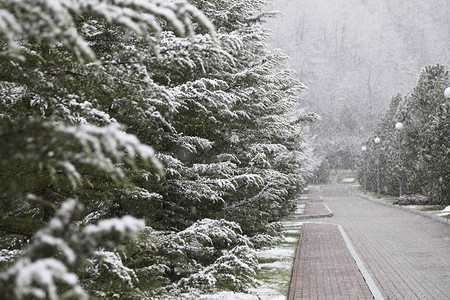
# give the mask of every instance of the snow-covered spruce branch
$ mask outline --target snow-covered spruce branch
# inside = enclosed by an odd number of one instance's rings
[[[136,237],[137,233],[144,227],[144,222],[127,215],[120,219],[111,219],[101,221],[95,225],[89,225],[81,229],[77,226],[72,224],[78,217],[83,207],[74,199],[64,202],[48,226],[37,233],[28,249],[26,249],[23,255],[16,263],[0,274],[0,299],[50,299],[54,300],[61,299],[88,299],[88,295],[79,284],[78,276],[72,271],[78,266],[99,247],[115,245]]]
[[[158,160],[155,158],[155,154],[152,148],[141,143],[137,137],[131,134],[128,134],[122,130],[118,124],[114,124],[104,127],[100,127],[89,124],[84,124],[76,126],[71,126],[60,124],[55,129],[56,132],[65,133],[72,137],[88,152],[98,156],[102,160],[107,162],[105,154],[110,156],[117,162],[125,161],[131,163],[135,160],[136,156],[140,156],[141,158],[150,162],[159,169],[163,169]]]
[[[95,53],[83,37],[77,32],[74,19],[93,16],[124,28],[143,37],[149,31],[159,34],[163,29],[157,19],[165,20],[178,35],[193,35],[195,22],[205,27],[214,36],[214,27],[201,11],[191,5],[184,2],[170,2],[154,0],[145,1],[141,0],[25,0],[18,1],[11,0],[4,0],[0,6],[0,37],[7,42],[7,47],[0,50],[0,54],[8,57],[23,59],[20,54],[20,38],[27,38],[34,39],[53,47],[59,43],[76,54],[79,58],[84,57],[95,59]]]
[[[160,299],[157,297],[163,295],[167,298],[173,295],[179,295],[186,292],[201,291],[212,291],[224,289],[233,290],[244,290],[256,283],[254,279],[257,262],[255,253],[248,238],[242,234],[241,228],[237,223],[224,220],[202,219],[182,231],[172,234],[166,234],[160,237],[163,241],[160,245],[155,246],[158,251],[151,257],[154,267],[145,271],[150,272],[156,272],[155,267],[160,269],[160,276],[168,276],[170,271],[185,275],[182,279],[170,285],[153,291],[150,298]]]
[[[93,166],[108,174],[113,174],[113,178],[124,178],[123,172],[116,166],[114,162],[123,162],[133,165],[137,155],[143,159],[152,163],[157,169],[162,170],[162,166],[156,158],[152,148],[141,143],[134,135],[128,134],[121,130],[119,125],[114,124],[104,127],[99,127],[89,124],[75,126],[71,126],[60,124],[55,129],[56,132],[62,133],[71,136],[72,140],[82,146],[85,154],[75,153],[65,161],[59,164],[65,169],[68,174],[73,173],[77,179],[80,178],[76,170],[71,161],[79,163]]]
[[[256,276],[256,271],[258,264],[255,251],[251,248],[245,245],[241,245],[234,248],[220,257],[212,264],[193,274],[187,278],[180,280],[175,286],[182,291],[189,291],[189,289],[195,288],[204,292],[208,292],[220,290],[242,291],[257,285]]]
[[[117,164],[123,162],[134,166],[138,157],[151,164],[158,172],[162,172],[162,166],[156,157],[152,148],[141,143],[136,136],[124,132],[117,123],[104,127],[99,127],[91,124],[67,125],[62,123],[44,122],[39,119],[29,119],[25,125],[20,118],[13,122],[8,120],[0,120],[0,135],[6,142],[0,153],[13,161],[20,161],[26,163],[29,167],[34,166],[40,168],[45,167],[53,176],[60,172],[64,173],[74,187],[83,182],[83,177],[76,166],[87,165],[107,175],[116,180],[122,180],[126,178],[122,170]],[[0,160],[0,164],[7,164],[6,160]]]

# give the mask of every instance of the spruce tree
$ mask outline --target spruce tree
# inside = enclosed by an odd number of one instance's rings
[[[266,47],[269,32],[262,26],[264,18],[273,14],[260,13],[266,2],[261,0],[192,1],[188,4],[162,1],[18,1],[8,0],[0,5],[0,69],[0,135],[5,142],[0,148],[0,177],[5,184],[0,187],[2,214],[0,229],[9,235],[2,241],[10,247],[22,249],[28,238],[34,235],[33,241],[16,264],[3,272],[1,278],[3,295],[35,293],[37,298],[93,295],[100,298],[109,298],[115,295],[132,299],[145,299],[228,289],[238,291],[253,285],[257,263],[253,249],[278,241],[277,222],[291,211],[298,191],[305,185],[316,164],[316,160],[302,130],[307,123],[317,118],[315,114],[291,114],[304,87],[284,65],[285,56]],[[63,281],[43,286],[33,278],[24,293],[9,285],[19,274],[19,266],[42,264],[54,274],[62,274]],[[69,198],[79,199],[71,206],[80,208],[64,225],[68,232],[57,231],[53,225],[71,210],[63,204]],[[58,241],[51,252],[41,255],[40,231]],[[123,232],[128,232],[138,240],[124,244]],[[95,225],[105,229],[104,237],[97,233]],[[91,242],[89,235],[101,239],[98,243]],[[18,235],[22,243],[12,245]],[[72,253],[76,263],[65,256]],[[145,225],[129,215],[145,220]]]

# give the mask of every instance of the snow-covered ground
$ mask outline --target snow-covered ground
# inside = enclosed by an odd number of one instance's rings
[[[446,206],[448,207],[445,207],[442,211],[437,214],[439,216],[449,216],[450,214],[450,206]]]
[[[407,205],[406,207],[420,211],[422,211],[426,212],[430,214],[436,215],[441,217],[445,217],[450,216],[450,206],[448,206],[441,210],[436,210],[438,209],[436,206],[432,205]]]

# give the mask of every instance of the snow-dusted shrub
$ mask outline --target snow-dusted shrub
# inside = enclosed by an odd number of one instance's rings
[[[429,205],[433,203],[426,197],[426,196],[418,194],[413,194],[415,195],[403,195],[393,202],[393,204],[400,205]]]
[[[265,230],[249,238],[253,246],[254,247],[258,249],[265,247],[269,247],[281,242],[285,239],[281,231],[282,227],[282,224],[278,222],[274,222],[267,225],[266,224]]]
[[[82,284],[96,296],[111,297],[115,294],[118,295],[129,295],[138,294],[139,290],[136,286],[139,280],[134,270],[125,266],[121,256],[117,251],[98,250],[94,252],[93,257],[87,260],[87,266],[81,274]]]
[[[241,230],[238,224],[224,220],[203,219],[184,230],[177,233],[173,232],[159,232],[147,227],[142,231],[136,242],[128,245],[126,249],[126,266],[134,270],[138,280],[136,286],[143,290],[148,289],[150,293],[156,297],[166,294],[174,294],[187,292],[191,289],[206,291],[225,289],[240,290],[245,288],[254,283],[255,271],[257,264],[256,258],[249,239],[241,234]]]
[[[183,241],[183,244],[190,245],[194,247],[213,247],[217,250],[226,249],[237,245],[248,244],[247,238],[243,235],[240,227],[237,223],[228,221],[223,219],[219,220],[209,219],[203,219],[198,221],[189,227],[182,231],[177,233],[178,238]]]
[[[258,264],[255,251],[247,246],[243,245],[244,246],[237,246],[220,257],[212,264],[186,278],[179,281],[177,285],[181,290],[193,288],[196,288],[204,292],[223,290],[242,291],[248,288],[256,285],[256,271]]]

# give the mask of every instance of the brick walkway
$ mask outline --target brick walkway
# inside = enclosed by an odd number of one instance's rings
[[[318,186],[311,186],[307,189],[309,189],[308,201],[312,202],[315,201],[322,201],[322,198],[319,192],[320,187]]]
[[[330,214],[331,212],[327,206],[322,202],[308,202],[306,206],[305,215],[323,215]]]
[[[398,209],[377,204],[357,196],[349,186],[338,185],[314,187],[310,192],[313,199],[323,199],[333,212],[334,218],[316,219],[327,223],[341,224],[345,230],[371,276],[380,290],[385,299],[406,299],[410,300],[437,299],[441,300],[450,299],[450,226],[425,217]],[[297,279],[293,283],[303,285],[302,280],[309,283],[301,288],[294,287],[296,291],[295,298],[289,299],[340,299],[342,293],[346,293],[342,299],[349,299],[350,291],[343,291],[339,288],[333,290],[334,295],[328,297],[324,292],[315,298],[314,294],[309,298],[301,293],[308,293],[307,289],[314,289],[320,292],[321,288],[333,284],[328,281],[321,283],[303,278],[301,274],[295,274]],[[302,250],[309,247],[313,247],[310,240],[301,241],[300,256]],[[307,261],[303,261],[296,269],[300,270],[309,268]],[[311,258],[310,264],[318,265]],[[317,280],[326,277],[316,276]],[[322,252],[326,258],[328,253]]]
[[[305,223],[303,227],[294,265],[289,296],[288,300],[301,299],[336,300],[369,299],[374,299],[350,252],[339,230],[337,225]]]

